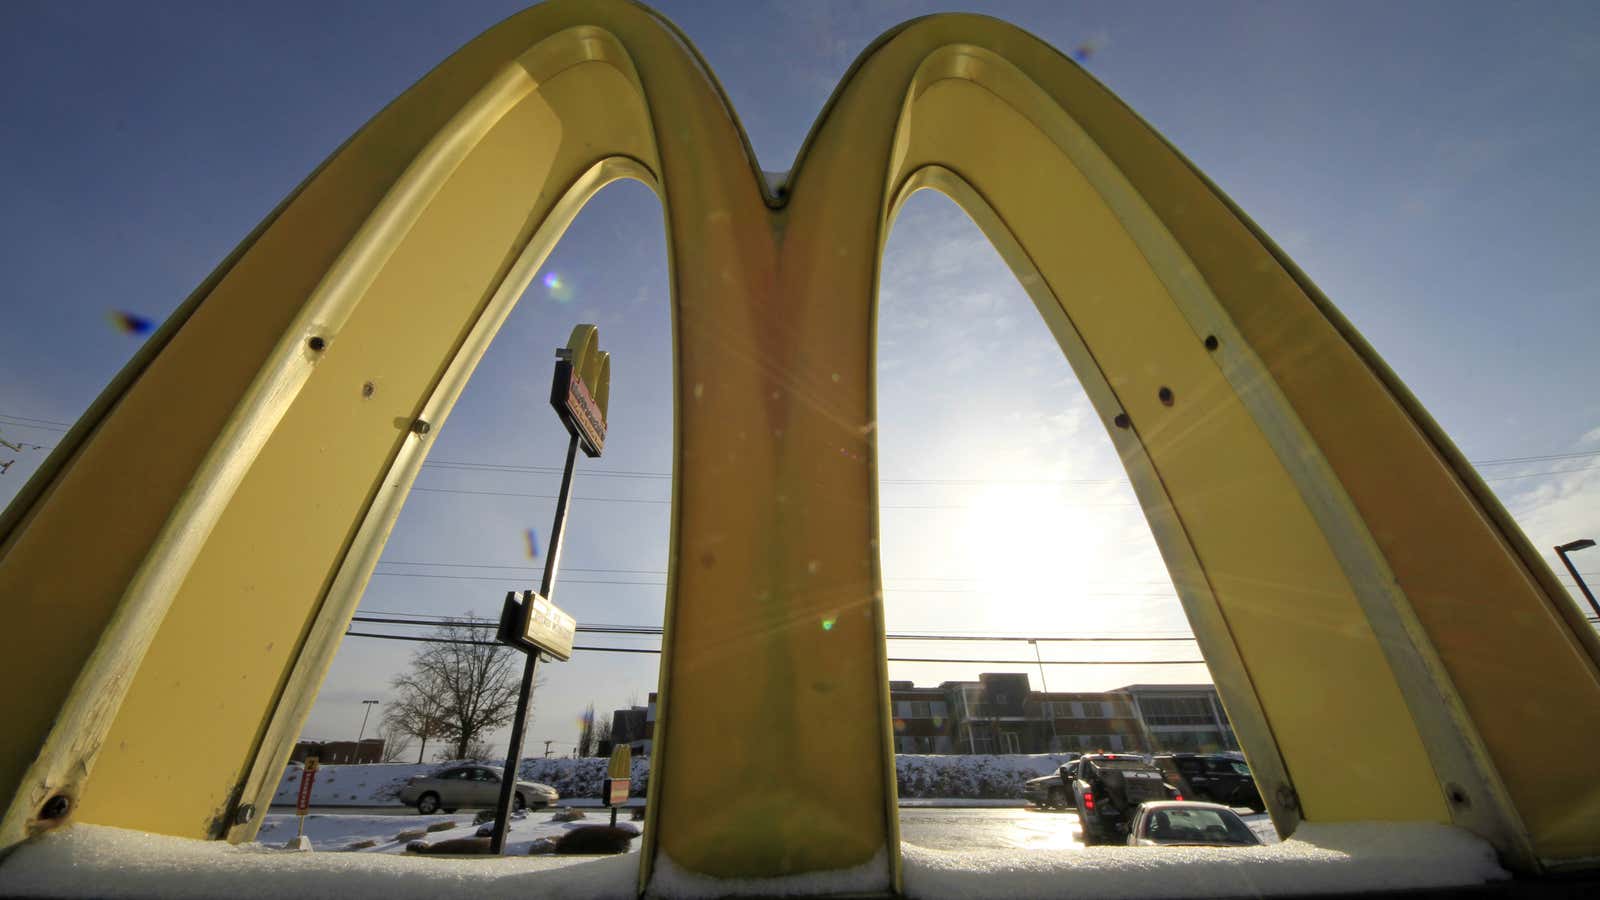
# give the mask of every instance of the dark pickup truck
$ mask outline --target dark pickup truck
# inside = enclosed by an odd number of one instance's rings
[[[1167,782],[1162,770],[1134,754],[1089,754],[1078,759],[1077,777],[1073,781],[1073,791],[1085,845],[1126,843],[1129,830],[1140,804],[1148,801],[1183,800],[1179,790]]]
[[[1074,760],[1059,767],[1056,773],[1031,779],[1023,785],[1022,793],[1025,800],[1043,809],[1072,809],[1073,799],[1071,785],[1077,774],[1078,761]]]
[[[1232,757],[1216,754],[1174,753],[1154,756],[1153,762],[1165,775],[1168,781],[1178,787],[1189,800],[1207,801],[1227,806],[1248,808],[1254,812],[1266,811],[1264,803],[1247,764]]]

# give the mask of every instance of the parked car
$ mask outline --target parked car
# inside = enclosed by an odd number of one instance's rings
[[[1130,754],[1090,754],[1079,758],[1077,776],[1073,781],[1074,797],[1085,845],[1125,843],[1135,814],[1142,803],[1152,801],[1184,799],[1178,789],[1165,781],[1162,771],[1141,756]]]
[[[1174,784],[1191,800],[1208,801],[1232,807],[1244,807],[1256,812],[1265,811],[1265,806],[1248,765],[1242,761],[1228,756],[1217,754],[1172,753],[1154,756],[1153,761],[1165,774],[1169,782]]]
[[[467,765],[447,768],[429,775],[411,777],[397,795],[402,803],[416,808],[420,814],[431,814],[441,810],[452,812],[460,808],[492,808],[498,803],[503,771],[499,766]],[[513,810],[544,808],[559,800],[559,792],[545,784],[518,780],[513,797]]]
[[[1024,783],[1022,790],[1023,798],[1034,805],[1046,809],[1073,809],[1072,783],[1077,774],[1078,761],[1073,761],[1060,766],[1056,773],[1031,779]]]
[[[1250,846],[1262,844],[1261,840],[1232,809],[1221,804],[1189,801],[1144,802],[1138,809],[1127,840],[1129,846],[1177,845],[1227,846],[1231,845]]]

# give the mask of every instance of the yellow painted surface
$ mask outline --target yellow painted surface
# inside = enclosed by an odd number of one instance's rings
[[[1304,280],[1169,146],[1061,54],[1001,22],[962,16],[926,18],[887,35],[854,67],[808,140],[782,197],[765,197],[738,125],[710,74],[668,23],[631,4],[575,1],[540,6],[505,21],[443,63],[342,147],[200,292],[0,520],[0,597],[26,637],[0,655],[0,681],[25,686],[0,749],[0,783],[13,789],[0,847],[26,835],[38,804],[55,791],[80,798],[74,819],[197,837],[219,837],[244,785],[274,778],[267,734],[308,710],[304,673],[325,671],[330,651],[301,650],[344,621],[321,615],[333,584],[362,586],[350,569],[386,531],[384,489],[424,407],[448,411],[444,374],[518,261],[553,244],[552,209],[586,199],[597,164],[621,159],[662,197],[672,265],[676,416],[672,560],[645,854],[709,875],[766,876],[861,865],[889,846],[886,882],[899,871],[875,516],[874,301],[879,255],[903,187],[935,165],[995,239],[1030,262],[1030,294],[1058,306],[1083,343],[1067,350],[1107,416],[1127,411],[1171,558],[1194,558],[1202,574],[1184,599],[1205,645],[1235,649],[1243,674],[1225,689],[1229,707],[1260,709],[1261,726],[1241,736],[1253,758],[1281,759],[1287,780],[1271,801],[1312,821],[1454,821],[1482,832],[1520,865],[1600,854],[1600,803],[1584,755],[1600,736],[1600,686],[1593,656],[1547,570],[1404,389]],[[172,777],[164,750],[175,734],[212,751]],[[1472,810],[1449,804],[1445,772],[1471,772]],[[1204,349],[1207,328],[1229,336],[1220,352]]]

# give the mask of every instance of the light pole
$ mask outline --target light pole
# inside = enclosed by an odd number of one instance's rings
[[[362,701],[365,708],[364,712],[362,725],[358,737],[355,753],[355,762],[359,762],[360,749],[360,745],[364,737],[364,731],[368,717],[373,706],[381,702],[375,699],[368,699]]]
[[[1046,699],[1043,703],[1044,708],[1049,710],[1049,718],[1051,738],[1051,753],[1060,751],[1059,740],[1056,725],[1056,718],[1053,704],[1049,699],[1048,683],[1045,669],[1037,640],[1029,640],[1028,643],[1034,648],[1041,676],[1041,685]]]
[[[1556,552],[1597,614],[1600,615],[1600,605],[1580,574],[1567,556],[1570,552],[1596,546],[1595,540],[1585,538],[1554,547]]]

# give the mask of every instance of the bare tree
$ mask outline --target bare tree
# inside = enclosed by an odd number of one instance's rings
[[[384,741],[380,762],[385,763],[400,763],[411,745],[412,735],[402,730],[386,716],[379,728],[378,735]]]
[[[502,645],[481,640],[482,632],[461,620],[447,619],[445,624],[436,628],[433,636],[442,642],[427,645],[413,654],[409,676],[430,692],[438,704],[443,736],[454,744],[455,758],[464,758],[495,729],[509,722],[515,713],[520,677],[521,655]]]
[[[485,739],[474,739],[462,752],[454,756],[450,755],[451,747],[440,751],[435,758],[439,761],[449,761],[455,759],[462,759],[484,761],[494,760],[496,752]]]
[[[481,633],[462,620],[449,619],[432,634],[436,641],[413,653],[409,669],[392,680],[397,697],[390,703],[384,720],[402,733],[419,738],[418,763],[424,759],[429,738],[440,738],[452,742],[440,755],[450,758],[467,758],[470,751],[486,749],[485,740],[493,730],[507,723],[514,716],[519,685],[520,655],[503,646],[481,640]]]
[[[612,722],[603,718],[595,725],[595,736],[596,754],[601,756],[600,749],[602,744],[609,744],[612,740]]]
[[[595,735],[595,710],[594,705],[591,701],[580,718],[580,727],[576,753],[577,757],[588,757],[592,755]]]
[[[382,727],[391,733],[419,739],[417,763],[421,763],[425,758],[426,748],[430,739],[445,737],[446,730],[441,688],[435,684],[427,673],[421,673],[415,669],[395,676],[391,683],[396,693],[395,698],[386,707]]]

